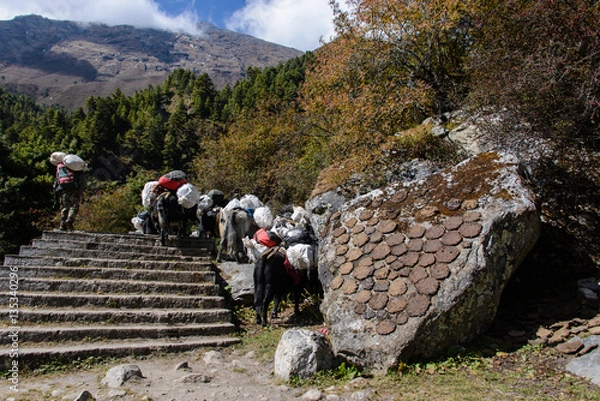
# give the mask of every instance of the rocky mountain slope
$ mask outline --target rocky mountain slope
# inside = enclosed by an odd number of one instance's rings
[[[75,22],[50,20],[39,16],[32,15],[19,17],[9,21],[0,21],[0,86],[32,96],[39,104],[59,104],[71,109],[81,106],[89,96],[109,96],[117,87],[127,95],[151,85],[155,86],[161,83],[172,70],[179,68],[189,69],[197,73],[208,73],[217,88],[234,83],[245,75],[246,69],[251,66],[262,68],[284,62],[291,58],[301,55],[301,51],[271,43],[249,36],[220,29],[204,22],[200,27],[201,36],[150,29],[138,29],[131,26],[110,26],[99,24],[82,25]]]

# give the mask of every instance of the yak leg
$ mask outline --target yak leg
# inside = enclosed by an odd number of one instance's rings
[[[162,246],[166,246],[166,239],[168,235],[169,226],[169,222],[168,220],[166,211],[163,203],[165,198],[159,197],[156,206],[158,218],[161,244]]]
[[[220,241],[219,244],[217,255],[217,261],[220,262],[221,262],[221,257],[224,246],[226,246],[226,237],[222,236]]]
[[[262,275],[262,261],[259,261],[255,266],[253,273],[254,289],[254,304],[256,316],[256,324],[262,324],[262,319],[263,311],[265,307],[264,301],[265,297],[264,290],[265,286],[264,281]]]
[[[277,294],[275,294],[273,298],[273,309],[271,315],[272,318],[277,318],[278,316],[278,312],[279,304],[281,301],[281,295]]]
[[[274,293],[272,285],[267,283],[265,286],[265,295],[263,305],[262,318],[263,316],[263,326],[267,326],[267,319],[268,309],[271,302],[275,299],[274,309],[273,310],[272,317],[278,317],[276,312],[278,296]]]
[[[299,307],[301,295],[301,290],[299,286],[295,286],[293,291],[294,303],[294,313],[295,315],[299,315],[300,313],[300,309]]]

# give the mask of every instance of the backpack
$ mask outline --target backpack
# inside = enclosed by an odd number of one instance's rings
[[[68,188],[70,186],[75,186],[75,181],[76,183],[74,172],[62,163],[57,164],[56,178],[59,185],[64,188]]]
[[[159,178],[158,183],[162,186],[166,188],[171,191],[177,191],[178,188],[187,183],[186,177],[185,173],[179,170],[175,170],[171,172],[164,175]]]
[[[56,190],[69,190],[78,189],[80,185],[80,179],[82,172],[78,171],[74,171],[62,163],[58,163],[56,170],[56,183],[57,185]]]

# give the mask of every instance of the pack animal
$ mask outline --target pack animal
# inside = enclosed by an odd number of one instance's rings
[[[245,248],[242,239],[246,237],[251,237],[256,229],[252,218],[244,209],[229,209],[225,208],[220,210],[218,215],[218,219],[220,242],[216,260],[220,261],[223,253],[234,259],[239,263],[245,258]]]
[[[196,221],[196,208],[185,209],[179,204],[177,196],[170,191],[166,191],[157,196],[154,211],[158,225],[158,229],[160,236],[161,245],[166,246],[167,240],[169,234],[174,234],[181,236],[185,234],[187,223]]]
[[[298,316],[300,312],[299,306],[303,293],[318,296],[323,296],[323,289],[318,277],[317,269],[301,270],[296,270],[288,263],[285,248],[276,246],[263,252],[255,266],[253,274],[254,288],[254,303],[256,315],[256,323],[264,326],[268,324],[267,316],[270,303],[273,301],[273,307],[270,318],[277,318],[279,304],[286,295],[292,293],[294,301],[294,316]]]
[[[284,248],[278,246],[270,248],[262,254],[255,265],[253,274],[254,288],[254,304],[256,315],[256,323],[266,326],[268,322],[267,319],[268,309],[271,301],[274,301],[271,317],[276,319],[278,310],[279,302],[289,293],[293,293],[294,303],[294,314],[300,314],[299,306],[303,284],[303,277],[290,275],[286,269],[286,256]]]
[[[199,220],[201,224],[201,236],[207,238],[213,238],[220,237],[218,220],[221,209],[220,207],[215,207],[198,213]]]

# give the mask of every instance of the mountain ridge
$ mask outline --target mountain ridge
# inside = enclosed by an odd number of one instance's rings
[[[198,24],[202,35],[195,36],[185,33],[123,25],[111,26],[104,24],[52,20],[37,15],[18,16],[12,20],[0,22],[0,86],[32,97],[38,104],[47,105],[58,104],[72,110],[82,106],[89,96],[109,96],[117,87],[128,96],[138,90],[161,84],[171,71],[180,68],[191,70],[198,74],[207,73],[217,89],[233,84],[244,77],[248,67],[263,68],[281,63],[304,53],[299,50],[275,44],[243,34],[221,29],[207,23]]]

